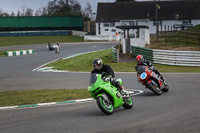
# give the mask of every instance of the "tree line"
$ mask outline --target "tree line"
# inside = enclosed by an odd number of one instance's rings
[[[1,8],[0,11],[0,17],[4,17],[15,16],[19,17],[22,16],[83,16],[84,20],[89,20],[93,18],[94,16],[94,14],[92,10],[91,4],[88,1],[86,8],[82,9],[82,7],[79,2],[78,2],[75,0],[54,0],[48,2],[47,6],[39,8],[40,9],[35,10],[35,11],[31,8],[26,7],[25,5],[21,6],[17,13],[12,12],[12,13],[8,14],[10,13],[4,12]]]
[[[1,8],[0,11],[0,17],[4,17],[15,16],[19,17],[22,16],[83,16],[84,21],[85,20],[88,20],[93,19],[95,14],[92,10],[91,4],[88,1],[86,8],[83,9],[79,2],[75,0],[55,0],[47,2],[49,3],[46,5],[48,6],[42,7],[34,11],[33,9],[25,6],[26,5],[21,6],[17,13],[13,12],[9,14],[10,13],[4,12]],[[116,0],[116,2],[132,2],[136,0],[134,0]]]

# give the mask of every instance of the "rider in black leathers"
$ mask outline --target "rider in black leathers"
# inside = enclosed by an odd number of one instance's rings
[[[109,65],[103,64],[102,60],[99,58],[97,58],[93,60],[93,66],[94,68],[91,73],[97,73],[101,74],[105,73],[107,74],[107,78],[104,80],[109,81],[110,79],[111,84],[117,88],[118,88],[120,92],[122,95],[127,94],[127,91],[123,89],[125,88],[121,85],[120,84],[117,80],[116,82],[114,71],[113,70]]]

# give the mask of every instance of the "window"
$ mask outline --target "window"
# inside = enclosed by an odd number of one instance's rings
[[[157,21],[157,25],[161,25],[161,21]],[[153,21],[153,26],[156,26],[156,21]]]
[[[110,27],[115,27],[115,23],[113,22],[111,22],[110,25]]]
[[[109,27],[109,23],[104,23],[104,27]]]
[[[183,19],[182,24],[188,24],[190,22],[188,20],[184,20]]]
[[[111,23],[104,23],[104,27],[115,27],[115,23],[113,22],[109,22]]]
[[[114,29],[110,30],[113,32],[116,32],[116,30]]]
[[[137,26],[138,25],[138,21],[132,21],[128,23],[130,24],[128,25],[133,26]]]

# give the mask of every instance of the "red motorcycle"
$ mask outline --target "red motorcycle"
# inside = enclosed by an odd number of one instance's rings
[[[169,91],[169,87],[167,83],[162,80],[161,77],[151,70],[150,69],[148,66],[140,65],[142,66],[138,66],[137,70],[137,74],[138,80],[142,85],[144,85],[151,90],[157,95],[161,95],[162,91],[164,92],[168,92]]]

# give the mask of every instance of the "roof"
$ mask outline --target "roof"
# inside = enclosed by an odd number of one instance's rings
[[[98,3],[97,14],[97,16],[96,21],[99,22],[103,21],[110,22],[118,22],[121,20],[145,19],[155,20],[156,12],[156,4],[160,4],[160,8],[161,9],[157,10],[157,19],[160,20],[175,20],[176,18],[176,14],[178,14],[180,20],[196,19],[200,19],[200,1],[147,1],[143,2],[124,2],[104,3]]]

